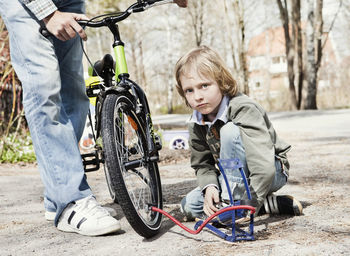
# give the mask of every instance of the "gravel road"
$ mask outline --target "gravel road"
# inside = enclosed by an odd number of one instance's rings
[[[122,225],[122,231],[107,236],[97,237],[86,237],[75,234],[60,232],[49,222],[44,219],[43,199],[42,194],[43,188],[36,166],[0,165],[0,255],[149,255],[284,255],[350,255],[350,197],[349,193],[350,177],[350,109],[339,110],[287,112],[270,114],[273,124],[282,138],[292,144],[292,149],[289,155],[291,167],[289,183],[277,193],[293,195],[301,201],[304,207],[304,214],[298,217],[282,216],[269,217],[265,215],[255,219],[255,241],[231,243],[224,241],[208,231],[204,231],[197,235],[192,235],[175,226],[170,220],[164,219],[160,234],[151,239],[146,240],[136,234],[128,224],[120,208],[116,205],[112,204],[104,180],[103,171],[88,174],[88,180],[98,200],[103,204],[115,208]],[[182,216],[179,210],[179,203],[182,197],[195,186],[195,178],[187,157],[188,151],[176,152],[164,152],[164,155],[172,155],[169,161],[164,161],[160,165],[165,204],[165,209],[181,221]],[[186,226],[193,228],[194,222],[185,222]]]

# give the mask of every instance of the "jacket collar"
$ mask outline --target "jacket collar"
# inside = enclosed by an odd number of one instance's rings
[[[229,101],[229,97],[225,95],[224,96],[220,104],[218,112],[216,118],[212,121],[214,122],[204,121],[203,116],[199,111],[194,110],[191,116],[187,122],[188,123],[195,123],[199,125],[208,125],[209,127],[213,125],[217,120],[220,120],[224,122],[225,123],[228,121],[227,116],[227,112]]]

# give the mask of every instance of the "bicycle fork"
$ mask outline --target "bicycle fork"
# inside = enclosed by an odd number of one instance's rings
[[[159,160],[158,152],[162,147],[161,141],[159,137],[155,134],[150,114],[150,110],[148,104],[147,99],[144,92],[141,87],[134,82],[129,79],[129,75],[125,55],[124,48],[124,44],[121,39],[119,31],[119,26],[113,23],[108,25],[108,27],[112,33],[114,37],[114,41],[113,46],[116,61],[115,72],[115,79],[121,87],[125,84],[130,84],[130,87],[135,98],[136,114],[139,115],[143,113],[142,120],[144,120],[146,124],[145,127],[145,132],[146,136],[149,155],[148,159],[144,160],[153,162]],[[138,106],[137,100],[139,100],[141,104]],[[143,111],[140,109],[140,105],[144,108]]]

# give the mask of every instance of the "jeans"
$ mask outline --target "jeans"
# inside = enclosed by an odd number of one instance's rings
[[[87,182],[78,146],[78,142],[82,134],[84,127],[89,104],[86,94],[83,76],[82,53],[79,36],[64,43],[55,38],[46,39],[39,32],[39,21],[17,0],[0,0],[0,14],[9,32],[10,38],[10,48],[12,64],[22,84],[23,92],[23,104],[37,159],[41,178],[45,187],[44,196],[44,205],[47,211],[56,211],[56,226],[60,215],[66,206],[73,201],[86,197],[92,194]],[[60,11],[84,13],[84,0],[54,1]]]
[[[227,122],[220,130],[220,159],[228,159],[237,158],[241,161],[246,177],[249,177],[244,147],[241,138],[239,128],[231,122]],[[204,202],[204,198],[200,187],[197,187],[187,194],[181,201],[181,206],[185,214],[190,219],[196,217],[201,218],[204,214],[203,208]],[[242,182],[242,177],[238,169],[234,170],[225,170],[225,173],[229,181],[230,187],[232,191],[233,199],[236,200],[242,199],[245,192],[245,188]],[[269,194],[278,190],[286,184],[287,178],[283,173],[281,163],[276,158],[275,163],[276,171],[274,180],[270,187]],[[229,199],[227,187],[221,174],[218,178],[221,191],[221,198],[227,200]]]

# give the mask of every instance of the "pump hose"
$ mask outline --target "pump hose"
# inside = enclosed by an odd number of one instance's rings
[[[181,223],[168,213],[163,210],[153,206],[151,208],[152,211],[155,211],[160,213],[164,215],[174,222],[176,224],[186,231],[192,234],[198,234],[207,224],[209,222],[218,215],[224,212],[235,210],[243,209],[250,210],[252,215],[253,214],[255,213],[255,208],[251,206],[247,205],[239,205],[237,206],[232,206],[226,207],[218,211],[212,215],[207,218],[200,226],[197,230],[192,230],[188,228]]]

